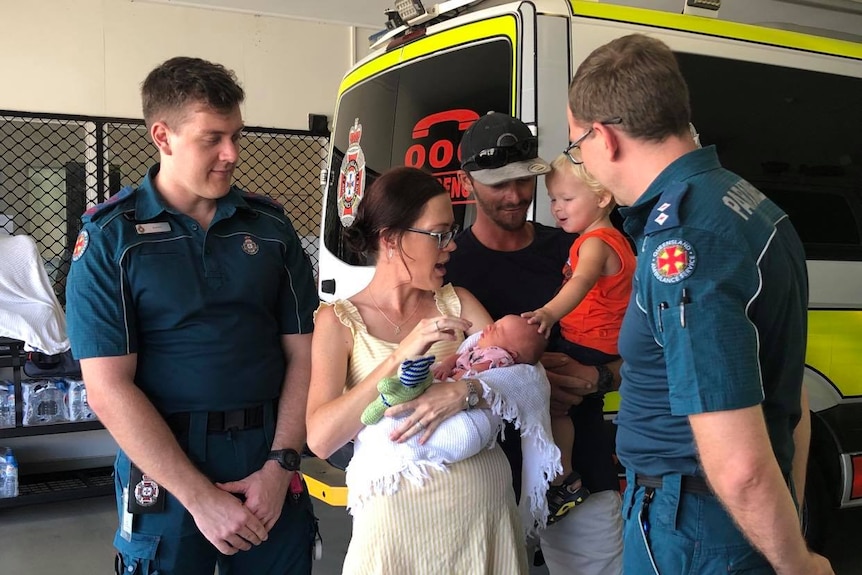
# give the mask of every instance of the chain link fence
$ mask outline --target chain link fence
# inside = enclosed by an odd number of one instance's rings
[[[149,167],[158,161],[157,151],[150,141],[143,121],[0,111],[0,229],[8,233],[31,235],[37,243],[50,279],[60,302],[65,305],[65,283],[76,238],[81,226],[80,217],[87,208],[105,200],[125,186],[139,183]],[[294,130],[246,128],[243,135],[239,164],[235,172],[235,183],[247,191],[270,196],[285,207],[317,274],[318,264],[317,237],[319,230],[321,199],[319,173],[324,164],[329,136]]]

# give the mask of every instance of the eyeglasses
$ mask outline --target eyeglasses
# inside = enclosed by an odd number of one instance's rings
[[[438,249],[442,250],[446,248],[460,229],[458,224],[454,224],[448,231],[442,232],[429,231],[415,228],[406,228],[406,231],[427,235],[437,239]]]
[[[593,133],[594,129],[591,126],[587,131],[570,143],[563,151],[563,152],[573,164],[578,165],[583,164],[580,147],[583,142]],[[623,123],[622,117],[615,117],[605,121],[597,122],[603,125],[615,125]]]
[[[538,155],[538,138],[528,138],[508,145],[498,146],[481,150],[466,160],[462,161],[462,169],[469,171],[500,168],[512,162],[536,158]]]

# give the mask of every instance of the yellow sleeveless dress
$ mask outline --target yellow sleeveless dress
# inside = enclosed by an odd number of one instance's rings
[[[373,497],[354,513],[352,536],[341,573],[351,575],[503,575],[528,573],[524,537],[513,494],[510,468],[500,448],[482,451],[469,459],[451,464],[446,472],[432,470],[430,478],[420,487],[403,480],[396,494]],[[351,329],[354,339],[353,354],[350,358],[346,385],[348,389],[360,381],[396,348],[397,344],[379,339],[369,334],[357,309],[348,300],[340,300],[332,304],[324,303],[320,307],[331,306],[342,323]],[[447,284],[434,294],[439,312],[456,317],[461,315],[460,301],[451,285]],[[437,342],[429,351],[440,359],[455,352],[460,342]]]

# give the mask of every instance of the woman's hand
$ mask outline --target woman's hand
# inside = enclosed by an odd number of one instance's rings
[[[472,326],[471,322],[461,318],[442,315],[420,320],[416,326],[400,343],[396,351],[397,358],[399,363],[408,358],[425,355],[431,346],[438,341],[457,341],[457,332],[465,332]]]
[[[431,385],[424,393],[415,399],[408,402],[390,407],[383,414],[388,417],[396,417],[407,414],[402,425],[392,432],[390,440],[401,443],[416,435],[421,435],[419,443],[424,444],[443,421],[464,409],[467,395],[467,379],[456,382],[442,382]],[[481,390],[481,383],[472,379],[475,389]]]

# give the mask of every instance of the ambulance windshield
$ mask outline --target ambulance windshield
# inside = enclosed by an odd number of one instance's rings
[[[464,130],[481,115],[491,110],[512,113],[513,51],[508,39],[492,40],[411,61],[401,67],[393,68],[362,81],[344,93],[339,101],[330,160],[323,243],[326,249],[343,261],[352,265],[365,265],[364,258],[345,249],[341,240],[342,222],[349,222],[365,190],[379,174],[393,166],[408,165],[423,169],[436,176],[450,193],[454,205],[456,220],[461,226],[472,221],[473,199],[458,185],[457,172],[459,168],[458,145]]]

